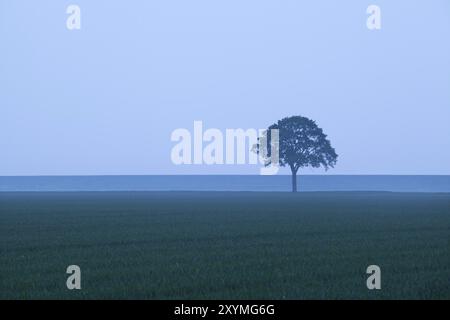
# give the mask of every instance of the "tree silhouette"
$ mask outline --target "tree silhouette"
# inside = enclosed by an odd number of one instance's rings
[[[272,153],[272,140],[271,142],[272,129],[278,129],[279,139],[279,166],[289,166],[292,173],[292,191],[297,192],[297,172],[300,168],[307,167],[317,168],[322,166],[327,170],[336,164],[338,156],[327,137],[314,121],[305,117],[297,116],[283,118],[263,132],[262,136],[256,146],[256,152],[262,155],[265,161],[266,166],[271,165]],[[263,138],[266,143],[260,143]]]

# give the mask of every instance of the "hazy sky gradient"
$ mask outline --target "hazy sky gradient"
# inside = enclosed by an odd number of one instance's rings
[[[329,174],[450,174],[450,0],[395,1],[387,0],[360,1],[236,0],[104,1],[0,0],[0,175],[159,174],[258,174],[258,166],[174,166],[170,159],[170,133],[177,128],[192,128],[194,120],[203,120],[205,128],[264,128],[284,116],[301,115],[315,119],[328,135],[339,156],[338,165]],[[82,9],[82,29],[77,31],[66,30],[66,6],[77,3]],[[372,32],[366,28],[366,9],[369,4],[378,4],[382,11],[382,30]],[[320,173],[324,171],[306,169],[299,173]]]

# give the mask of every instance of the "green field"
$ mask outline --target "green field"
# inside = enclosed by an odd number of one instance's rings
[[[91,298],[112,299],[122,298],[153,299],[357,299],[361,298],[380,299],[450,299],[450,194],[349,192],[286,193],[184,192],[92,192],[88,193],[0,193],[0,299],[35,299],[48,298],[81,299]],[[380,265],[382,272],[382,290],[369,291],[366,287],[366,267],[372,264]],[[66,267],[73,264],[80,265],[82,272],[82,289],[69,291],[66,287]]]

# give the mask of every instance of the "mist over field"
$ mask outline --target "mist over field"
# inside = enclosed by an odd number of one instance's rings
[[[137,192],[0,193],[0,236],[2,275],[1,299],[40,299],[44,298],[91,299],[363,299],[450,299],[449,256],[450,197],[448,193],[319,192],[291,193],[243,192]],[[82,271],[82,289],[69,291],[65,285],[67,265],[78,264]],[[382,290],[366,290],[366,267],[375,264],[382,268]]]

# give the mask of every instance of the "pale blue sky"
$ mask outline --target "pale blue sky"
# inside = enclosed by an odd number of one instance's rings
[[[192,128],[194,120],[202,120],[206,128],[264,128],[280,118],[291,115],[302,115],[315,119],[328,135],[339,156],[338,165],[329,174],[450,174],[450,0],[348,0],[344,1],[252,0],[160,0],[106,1],[0,0],[0,175],[157,174],[258,174],[258,166],[174,166],[170,159],[171,148],[170,133],[177,128]],[[382,30],[372,32],[366,28],[366,7],[371,4],[380,5],[382,14]],[[66,29],[66,6],[77,3],[81,8],[82,30],[72,31]],[[307,169],[299,173],[323,173]]]

